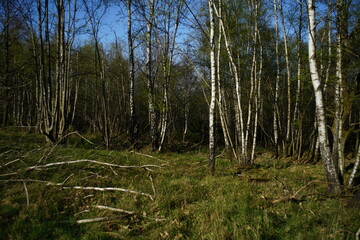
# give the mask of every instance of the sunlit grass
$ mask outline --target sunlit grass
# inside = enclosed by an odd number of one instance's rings
[[[0,145],[1,163],[0,174],[19,171],[19,175],[1,176],[0,189],[0,238],[9,239],[316,239],[353,239],[359,226],[360,209],[346,207],[351,195],[335,196],[327,196],[322,165],[295,165],[285,161],[268,158],[260,158],[253,169],[239,169],[229,159],[217,158],[217,170],[214,176],[209,176],[206,168],[207,153],[203,151],[196,151],[179,154],[168,152],[161,154],[152,154],[155,158],[124,151],[107,151],[82,146],[80,140],[74,145],[52,147],[45,145],[43,138],[33,134],[13,133],[1,133]],[[164,168],[153,168],[153,173],[143,169],[118,169],[87,163],[64,165],[40,170],[22,171],[28,167],[39,163],[42,158],[41,164],[55,162],[82,159],[89,159],[122,165],[133,165],[156,164]],[[68,186],[119,187],[154,195],[154,201],[148,197],[125,192],[66,189],[41,182],[33,182],[30,180],[41,180],[56,183],[63,183]],[[271,204],[273,200],[288,196],[314,180],[296,196],[302,201],[287,201]],[[136,212],[132,216],[93,207],[100,205]],[[76,224],[76,220],[93,218],[110,217],[107,221],[83,224]],[[23,179],[29,181],[19,182],[5,181]],[[153,193],[152,180],[157,194]],[[11,161],[15,163],[4,166]],[[25,186],[28,192],[26,196]]]

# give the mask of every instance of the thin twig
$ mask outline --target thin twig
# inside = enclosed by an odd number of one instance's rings
[[[23,180],[23,183],[26,195],[27,202],[27,206],[28,208],[30,204],[28,190],[25,182]]]
[[[87,219],[78,220],[75,222],[79,224],[88,223],[92,223],[97,222],[108,221],[120,218],[122,218],[125,216],[118,217],[120,216],[116,216],[114,217],[102,217]]]
[[[0,180],[0,182],[39,182],[44,183],[48,185],[55,186],[60,186],[65,189],[73,189],[86,190],[105,191],[115,191],[126,192],[134,194],[146,196],[150,198],[151,200],[155,200],[154,199],[150,194],[137,191],[123,188],[109,187],[103,187],[105,188],[99,187],[94,187],[74,186],[63,186],[63,185],[65,181],[62,183],[56,183],[48,181],[32,179],[10,179],[6,180]]]
[[[68,179],[74,175],[73,173],[69,175],[62,183],[62,184],[66,184],[65,183]]]
[[[110,166],[110,168],[115,175],[117,176],[118,175],[116,171]]]
[[[46,160],[51,154],[62,140],[70,135],[75,134],[79,136],[83,139],[89,143],[93,145],[93,143],[84,137],[76,131],[72,132],[71,132],[61,137],[54,145],[51,149],[46,156],[41,157],[39,161],[38,161],[39,163]]]
[[[164,168],[161,166],[152,164],[137,166],[134,165],[130,166],[121,165],[110,163],[102,162],[94,160],[88,159],[79,159],[81,160],[77,160],[60,162],[51,163],[43,165],[37,165],[29,167],[25,170],[28,170],[44,168],[61,165],[76,164],[74,163],[88,162],[111,167],[122,168],[143,168],[145,169],[151,167],[160,168]]]
[[[79,214],[90,212],[90,210],[88,209],[86,209],[84,210],[74,214],[74,216],[81,215]]]
[[[93,208],[104,209],[109,210],[111,211],[123,213],[130,214],[135,214],[135,212],[122,209],[110,207],[101,205],[96,205],[92,207],[95,207]]]
[[[20,159],[18,158],[16,159],[6,163],[2,166],[0,166],[0,168],[7,166],[18,161],[20,161]]]
[[[161,161],[168,162],[166,160],[160,159],[151,155],[141,153],[133,151],[130,151],[130,153],[133,153],[138,155],[147,157],[155,159]]]
[[[310,182],[305,185],[298,190],[297,190],[293,196],[296,197],[297,193],[298,194],[303,190],[310,185],[314,183],[319,182],[318,180],[314,180]]]
[[[62,165],[68,165],[77,163],[88,162],[111,167],[120,168],[131,169],[142,168],[147,170],[148,171],[152,171],[154,170],[150,169],[151,167],[156,168],[163,168],[163,166],[162,166],[151,164],[136,166],[135,165],[129,166],[115,164],[97,161],[95,160],[85,159],[81,159],[79,160],[67,161],[51,163],[48,164],[31,166],[25,169],[24,171],[34,170],[38,170],[44,168],[45,168]],[[21,172],[13,172],[11,173],[1,174],[0,176],[5,176],[16,175],[20,173]]]
[[[274,204],[286,201],[295,200],[295,201],[299,201],[301,200],[297,198],[297,195],[302,191],[309,186],[314,183],[318,183],[322,181],[314,180],[310,182],[303,186],[299,189],[293,194],[291,194],[288,196],[277,199],[272,201],[271,203]],[[277,180],[280,182],[282,181]]]
[[[78,134],[80,133],[76,131],[74,132],[68,134],[68,135],[72,134],[76,134],[77,135],[87,142],[93,145],[95,144],[93,143],[89,140],[85,138],[85,137],[80,134]]]
[[[150,173],[149,176],[151,183],[154,196],[155,197],[157,195],[154,183],[153,179]]]
[[[104,191],[114,191],[129,192],[129,193],[141,195],[149,197],[152,200],[154,200],[152,196],[149,194],[132,190],[127,189],[123,188],[107,187],[101,188],[103,187],[92,187],[74,186],[62,186],[62,188],[67,189],[72,189],[87,190]],[[53,183],[55,184],[49,184],[52,185],[62,185],[58,183]]]

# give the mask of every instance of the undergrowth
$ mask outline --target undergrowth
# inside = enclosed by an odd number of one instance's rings
[[[206,167],[207,154],[203,151],[195,151],[178,154],[170,152],[160,154],[111,151],[100,150],[78,139],[72,139],[67,146],[46,146],[41,137],[33,134],[0,132],[1,136],[0,141],[0,238],[5,239],[248,239],[353,239],[360,226],[360,210],[352,207],[348,203],[352,196],[349,191],[339,196],[327,196],[324,173],[322,165],[298,165],[264,156],[257,159],[256,164],[253,168],[237,168],[234,163],[218,156],[216,173],[213,177],[208,174]],[[60,162],[72,161],[81,159],[92,160],[126,166],[158,165],[146,168],[119,168],[85,162],[28,170],[32,166]],[[100,191],[71,188],[75,186],[103,188],[107,187],[122,188],[138,192]],[[126,213],[95,207],[100,205],[130,211]],[[103,218],[102,221],[78,224],[77,220]],[[287,198],[303,187],[295,198]],[[139,195],[139,191],[149,195]]]

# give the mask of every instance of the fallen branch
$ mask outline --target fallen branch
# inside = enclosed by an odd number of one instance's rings
[[[156,194],[156,191],[153,179],[150,173],[149,176],[151,183],[154,196],[155,198]]]
[[[313,181],[312,181],[303,186],[299,189],[293,194],[291,194],[288,196],[284,197],[271,201],[271,204],[275,204],[286,201],[301,201],[301,199],[297,198],[297,195],[306,188],[312,184],[317,182],[321,182],[322,181],[315,180]]]
[[[87,162],[96,164],[101,165],[117,168],[132,169],[142,168],[148,171],[153,171],[153,170],[149,168],[163,168],[163,166],[156,165],[152,164],[137,166],[132,165],[128,166],[115,164],[103,162],[87,159],[81,159],[79,160],[67,161],[51,163],[48,164],[31,166],[24,169],[24,171],[37,170],[44,168],[52,167],[56,166],[65,165]],[[0,175],[1,176],[5,176],[16,175],[20,173],[18,172],[11,172],[13,173],[9,173]]]
[[[8,176],[15,175],[19,174],[19,172],[18,172],[11,172],[13,173],[1,174],[0,177]]]
[[[94,205],[96,206],[92,206],[95,208],[108,210],[116,212],[124,213],[132,215],[136,213],[135,212],[122,209],[110,207],[101,205]]]
[[[28,191],[27,187],[25,182],[23,182],[24,187],[27,201],[27,207],[29,207],[30,203]]]
[[[100,205],[94,205],[96,206],[91,206],[93,207],[101,209],[104,209],[116,212],[124,213],[128,214],[125,216],[128,216],[136,214],[135,212],[122,209],[116,208]],[[161,221],[165,221],[168,219],[160,218],[156,218],[148,217],[145,212],[142,217],[154,220],[157,222]]]
[[[65,189],[74,189],[85,190],[104,191],[115,191],[126,192],[134,194],[146,196],[150,198],[152,200],[154,200],[152,195],[146,193],[140,192],[133,190],[123,188],[107,187],[101,188],[103,187],[93,187],[73,186],[62,186],[69,177],[63,182],[61,183],[56,183],[48,181],[41,180],[27,179],[14,179],[4,180],[0,180],[2,182],[38,182],[45,183],[48,185],[56,186],[60,186]]]
[[[167,162],[167,161],[153,156],[151,155],[141,153],[133,151],[131,151],[129,152],[137,155],[143,156],[154,159],[165,162]]]
[[[93,143],[89,140],[84,137],[76,131],[72,132],[71,132],[61,137],[50,150],[47,155],[42,156],[38,162],[40,163],[41,162],[46,160],[51,154],[59,144],[60,142],[61,144],[62,140],[69,136],[73,134],[75,134],[79,136],[87,142],[93,145]]]
[[[0,166],[0,168],[4,167],[16,162],[22,160],[19,158],[16,159],[6,163],[2,166]]]
[[[87,219],[77,220],[76,222],[77,224],[92,223],[97,222],[108,221],[120,218],[127,217],[125,216],[117,216],[113,217],[102,217]]]
[[[163,168],[162,166],[152,164],[137,166],[131,165],[133,166],[127,166],[109,163],[97,161],[96,160],[84,159],[79,159],[81,160],[77,160],[60,162],[51,163],[43,165],[37,165],[26,168],[25,170],[28,170],[37,169],[50,167],[62,165],[66,165],[78,163],[87,162],[103,165],[111,167],[120,168],[125,168],[129,169],[134,168],[141,168],[146,169],[150,167]]]
[[[62,188],[67,189],[72,189],[87,190],[104,191],[113,191],[128,192],[134,194],[136,194],[146,196],[150,198],[152,200],[154,200],[152,196],[152,195],[145,193],[132,190],[122,188],[108,187],[100,188],[102,187],[92,187],[74,186],[62,186]],[[54,183],[54,185],[59,185],[58,183]]]
[[[81,215],[79,214],[90,212],[90,210],[88,209],[86,209],[84,210],[74,214],[74,216]]]

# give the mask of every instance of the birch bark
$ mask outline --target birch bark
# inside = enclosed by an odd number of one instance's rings
[[[134,143],[135,137],[136,118],[135,107],[135,101],[134,97],[135,87],[135,72],[134,51],[133,43],[132,28],[132,0],[127,0],[126,2],[128,19],[128,23],[127,34],[128,39],[129,59],[130,64],[129,67],[129,96],[130,118],[130,125],[129,129],[130,141]]]
[[[150,132],[152,146],[152,150],[155,151],[158,149],[158,138],[157,123],[157,119],[155,110],[154,81],[152,74],[152,35],[154,15],[154,0],[149,0],[148,3],[149,10],[149,14],[147,22],[146,45],[146,75],[147,79],[148,97],[149,112]]]
[[[211,174],[213,175],[215,171],[215,112],[216,90],[216,73],[215,50],[215,28],[214,7],[214,3],[212,0],[208,0],[209,9],[210,23],[210,53],[211,75],[211,95],[209,109],[209,156],[208,167]]]
[[[279,5],[280,14],[282,26],[283,37],[285,54],[287,83],[287,108],[286,135],[285,142],[283,148],[283,154],[286,155],[288,154],[288,147],[290,139],[291,125],[291,79],[290,66],[288,48],[287,39],[287,35],[285,26],[283,13],[281,0],[280,0]]]
[[[234,88],[236,103],[235,101],[236,110],[235,108],[237,125],[236,130],[237,128],[238,141],[240,142],[241,148],[241,155],[240,159],[244,162],[247,162],[247,153],[245,137],[244,131],[244,127],[243,112],[241,102],[241,88],[239,76],[237,66],[234,60],[233,54],[231,49],[230,46],[230,41],[225,29],[224,24],[222,18],[219,17],[219,14],[214,4],[213,3],[214,8],[213,9],[214,13],[218,16],[220,25],[221,25],[223,35],[226,48],[229,58],[230,62],[229,63],[231,71],[235,84],[235,90]]]
[[[327,132],[326,124],[323,101],[323,95],[322,91],[321,84],[316,63],[315,35],[315,6],[313,0],[309,0],[308,3],[309,32],[308,49],[310,73],[315,96],[316,110],[317,122],[319,138],[320,150],[326,173],[327,174],[328,186],[329,191],[333,193],[339,193],[341,189],[340,187],[340,183],[333,160],[331,154]]]
[[[278,19],[277,4],[277,0],[273,1],[274,10],[275,30],[275,43],[276,63],[276,74],[275,87],[274,92],[275,90],[274,97],[273,123],[274,135],[274,139],[276,150],[277,155],[278,153],[278,139],[279,135],[278,130],[278,120],[279,114],[278,105],[279,91],[280,73],[279,52],[279,40]]]

